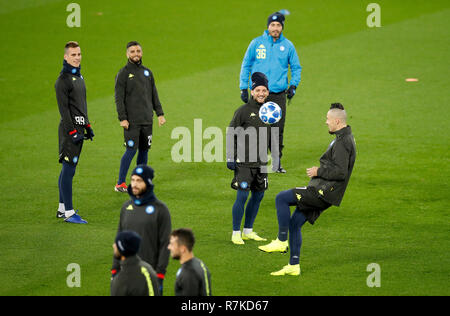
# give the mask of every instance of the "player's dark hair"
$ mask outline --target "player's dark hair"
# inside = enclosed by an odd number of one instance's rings
[[[68,48],[74,48],[79,47],[79,46],[78,42],[74,41],[70,41],[66,43],[65,46],[65,52],[66,52]]]
[[[131,42],[127,43],[127,47],[126,47],[127,49],[132,46],[142,46],[136,41],[129,41]]]
[[[186,246],[187,249],[191,252],[195,243],[195,238],[192,230],[188,228],[181,228],[174,230],[171,234],[171,236],[176,237],[178,240],[178,244]]]
[[[332,109],[337,109],[344,110],[344,106],[340,103],[332,103],[330,107],[330,111]]]

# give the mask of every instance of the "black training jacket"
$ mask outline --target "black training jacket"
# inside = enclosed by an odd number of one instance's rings
[[[308,185],[315,188],[321,198],[332,205],[339,206],[341,202],[352,172],[356,157],[356,147],[354,138],[352,132],[351,127],[348,126],[334,133],[337,137],[331,143],[327,150],[320,159],[320,166],[318,170],[318,176],[311,179]]]
[[[164,115],[155,84],[155,80],[152,72],[141,64],[138,65],[132,62],[128,61],[127,65],[122,68],[117,74],[115,84],[115,102],[119,121],[128,120],[130,124],[145,125],[152,124],[154,110],[158,116]]]
[[[61,118],[61,122],[64,130],[67,134],[75,129],[77,125],[81,126],[85,126],[89,124],[87,109],[86,94],[85,82],[83,78],[73,74],[62,72],[59,76],[55,84],[56,97]]]
[[[211,276],[209,271],[205,264],[198,258],[195,257],[190,260],[184,263],[177,272],[177,276],[175,284],[175,296],[211,296]]]
[[[156,273],[152,267],[147,263],[143,261],[136,255],[124,259],[124,261],[120,261],[121,267],[120,271],[113,279],[111,283],[111,296],[160,296],[159,288],[159,284]]]
[[[170,239],[170,235],[172,230],[171,225],[171,217],[167,205],[157,199],[145,205],[136,205],[131,199],[123,204],[120,214],[120,219],[118,228],[118,232],[127,231],[133,231],[140,235],[141,239],[140,248],[138,254],[140,258],[151,265],[155,270],[157,274],[165,275],[169,260],[170,251],[167,249]],[[114,259],[112,270],[120,270],[119,260]]]

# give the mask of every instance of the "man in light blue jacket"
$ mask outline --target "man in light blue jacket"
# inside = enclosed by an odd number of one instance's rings
[[[282,118],[279,123],[272,125],[279,128],[279,159],[275,159],[272,155],[272,161],[279,161],[279,164],[273,166],[273,171],[280,173],[286,173],[286,171],[281,165],[281,161],[283,146],[283,138],[286,115],[286,97],[290,100],[295,94],[301,79],[301,67],[298,55],[294,46],[291,41],[284,37],[282,33],[284,26],[285,16],[278,11],[268,17],[267,28],[262,35],[252,40],[247,50],[242,63],[240,75],[240,79],[241,99],[247,104],[248,98],[249,77],[255,72],[262,72],[267,76],[269,83],[269,88],[270,94],[266,101],[272,101],[278,104],[282,110]],[[288,76],[289,66],[291,71],[291,78],[289,82]]]

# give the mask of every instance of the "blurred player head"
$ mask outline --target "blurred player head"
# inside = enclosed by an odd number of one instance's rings
[[[175,230],[171,233],[170,240],[168,247],[170,251],[172,258],[178,260],[182,260],[188,257],[192,256],[192,252],[195,242],[195,238],[192,230],[187,228],[181,228]]]
[[[81,51],[80,47],[78,43],[74,41],[70,41],[65,45],[64,58],[67,63],[74,67],[79,67],[81,62]]]
[[[263,73],[259,72],[254,72],[251,77],[252,81],[252,87],[251,94],[254,100],[259,103],[262,104],[264,103],[269,94],[268,84],[268,80],[267,78]]]
[[[330,109],[327,114],[327,118],[326,123],[328,127],[329,134],[333,134],[337,131],[347,126],[347,115],[342,104],[338,103],[333,103],[330,108]]]
[[[126,54],[129,61],[130,60],[132,62],[137,64],[141,62],[142,56],[143,54],[141,45],[136,41],[132,41],[127,44],[127,50]]]
[[[141,241],[141,237],[136,233],[132,231],[124,231],[117,234],[115,241],[113,245],[114,253],[114,257],[118,259],[122,257],[129,257],[134,255],[138,252],[140,245]]]
[[[275,12],[268,17],[267,26],[269,34],[275,39],[275,40],[279,38],[282,32],[283,31],[285,18],[284,15],[279,12]]]

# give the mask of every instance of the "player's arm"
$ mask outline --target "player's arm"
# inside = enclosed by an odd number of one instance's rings
[[[256,41],[254,40],[253,40],[248,47],[248,48],[246,52],[241,66],[240,77],[240,83],[239,85],[241,90],[246,89],[248,89],[249,85],[249,78],[251,74],[251,72],[255,59],[255,45]]]
[[[243,123],[241,112],[241,107],[237,110],[236,110],[226,132],[226,149],[227,167],[233,171],[235,167],[234,163],[236,162],[237,154],[237,133],[236,128],[241,128]]]
[[[128,121],[128,118],[125,103],[127,80],[126,72],[122,69],[117,75],[115,81],[115,98],[116,108],[118,115],[118,117],[119,121],[123,122],[124,121]]]
[[[292,45],[289,56],[289,61],[291,73],[290,87],[291,86],[299,87],[298,86],[301,80],[301,73],[302,69],[297,52],[294,46]]]
[[[74,131],[76,132],[75,126],[72,120],[72,116],[69,107],[69,94],[72,88],[72,86],[64,79],[60,77],[56,82],[55,85],[56,98],[64,129],[67,134],[71,133]]]
[[[155,112],[158,118],[158,122],[159,126],[162,126],[166,121],[164,117],[164,114],[157,90],[155,82],[155,79],[152,73],[150,72],[151,73],[152,93],[152,99],[153,109]]]
[[[120,270],[120,260],[114,257],[113,255],[113,261],[111,271],[112,277],[114,278]],[[122,214],[123,216],[125,206],[123,206],[121,210],[118,227],[117,234],[123,230],[122,225]]]
[[[346,179],[348,172],[348,168],[350,157],[350,150],[346,148],[345,143],[336,141],[332,149],[332,161],[327,161],[326,163],[322,163],[317,171],[318,177],[328,180],[333,181],[342,181]]]
[[[164,208],[160,214],[158,218],[158,233],[159,247],[158,254],[159,254],[157,263],[155,268],[158,278],[163,279],[164,278],[169,261],[170,252],[167,248],[170,240],[170,235],[172,230],[170,213],[165,205]]]

